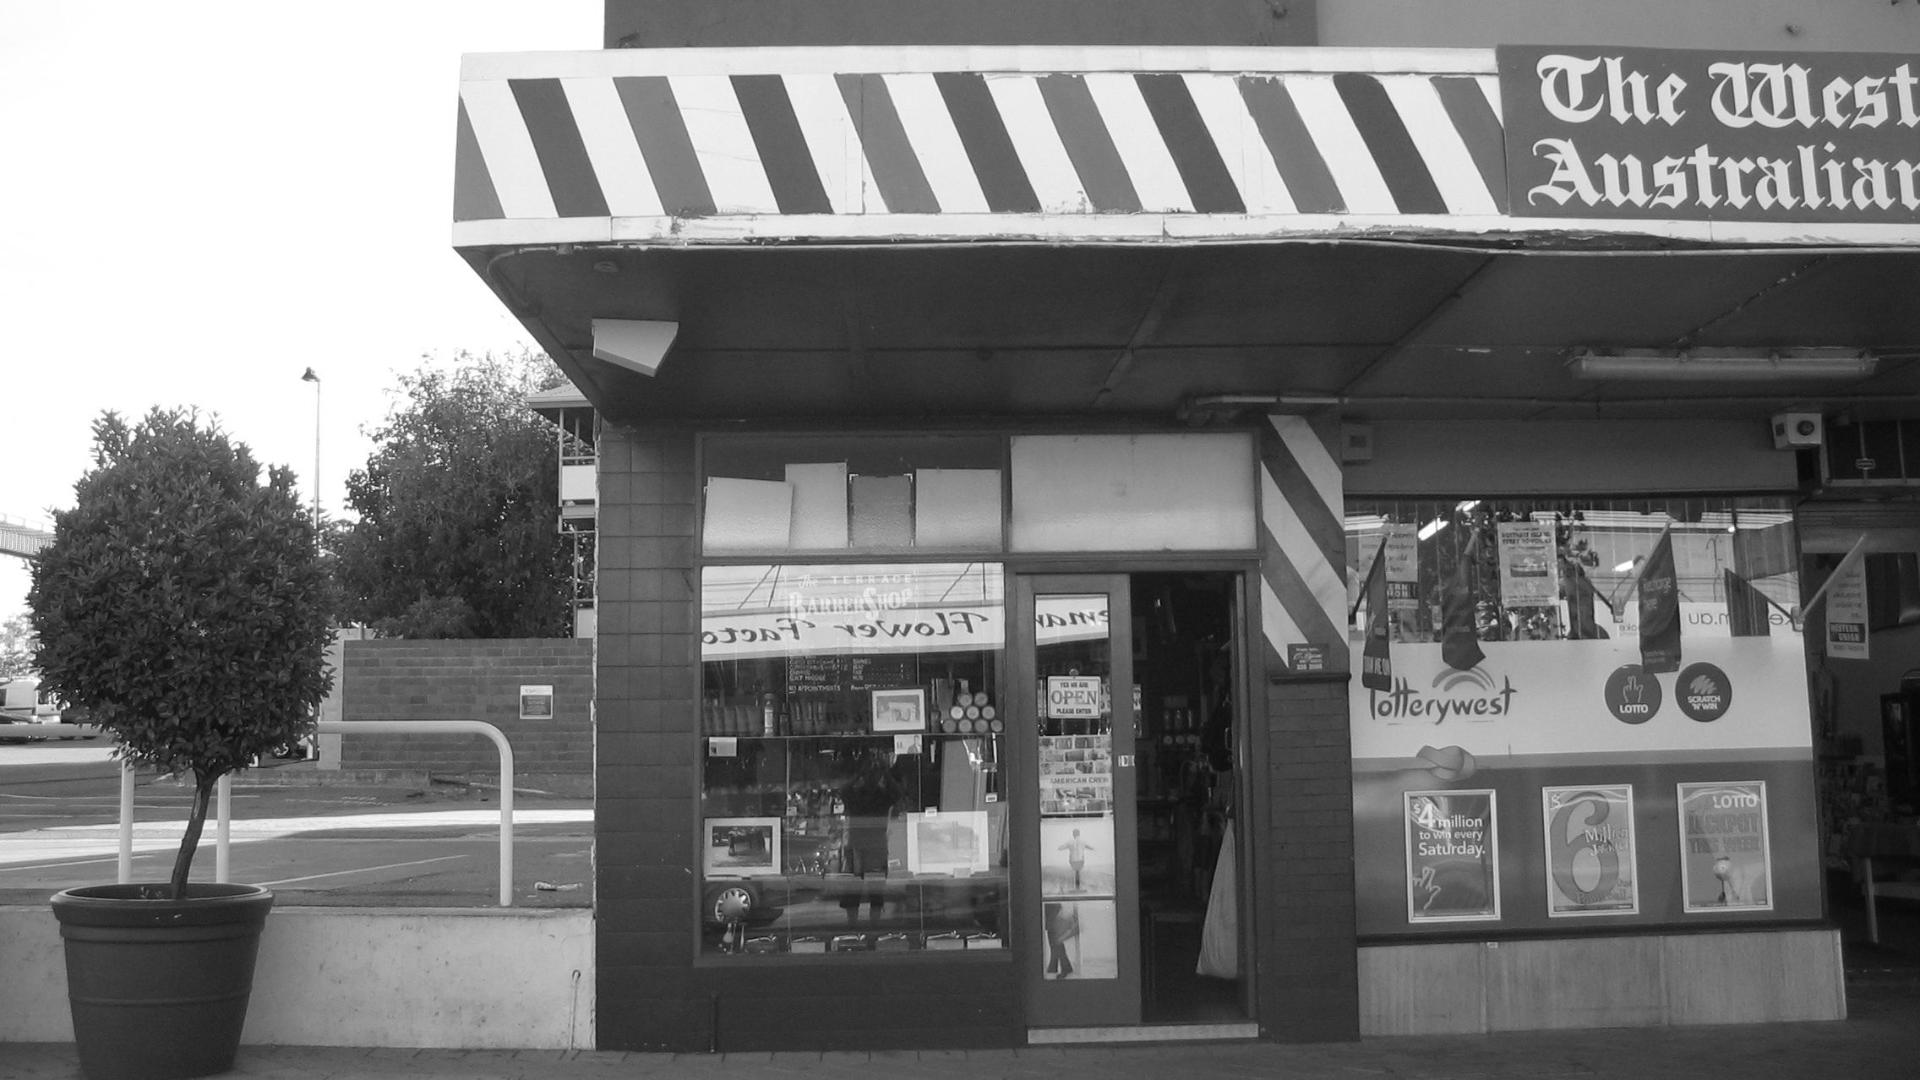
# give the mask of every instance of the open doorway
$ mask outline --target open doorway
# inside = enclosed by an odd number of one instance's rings
[[[1225,572],[1169,572],[1135,574],[1130,579],[1134,679],[1140,685],[1136,723],[1138,829],[1137,834],[1143,1022],[1163,1024],[1240,1022],[1247,1017],[1241,938],[1237,747],[1244,714],[1239,666],[1238,575]]]

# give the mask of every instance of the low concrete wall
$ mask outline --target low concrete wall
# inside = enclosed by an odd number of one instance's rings
[[[1838,929],[1810,929],[1496,942],[1463,942],[1363,947],[1359,955],[1362,1035],[1466,1034],[1516,1030],[1752,1023],[1844,1019],[1846,1014],[1844,978]]]
[[[593,915],[587,910],[286,908],[271,913],[262,942],[243,1043],[396,1047],[568,1049],[593,1047]],[[49,907],[0,906],[0,1042],[70,1042],[73,1038],[62,944]]]

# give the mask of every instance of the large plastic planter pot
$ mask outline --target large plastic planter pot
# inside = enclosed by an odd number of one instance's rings
[[[273,897],[264,887],[229,884],[190,884],[186,899],[140,899],[142,892],[166,892],[167,886],[121,884],[70,889],[56,894],[51,901],[64,941],[71,1010],[81,1068],[89,1080],[172,1080],[223,1072],[233,1067],[248,1005],[259,940]]]

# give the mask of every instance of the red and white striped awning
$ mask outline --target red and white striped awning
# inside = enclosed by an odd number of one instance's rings
[[[1369,231],[1458,233],[1540,228],[1508,219],[1499,93],[1491,50],[1370,51],[1329,49],[1033,48],[647,50],[468,56],[461,86],[455,209],[456,247],[573,242],[748,242],[762,240],[1197,239]]]

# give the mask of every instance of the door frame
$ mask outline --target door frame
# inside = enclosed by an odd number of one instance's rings
[[[1261,841],[1270,832],[1266,784],[1270,754],[1268,681],[1263,663],[1259,559],[1173,557],[1167,558],[1059,559],[1007,564],[1010,630],[1007,639],[1007,701],[1023,700],[1022,712],[1008,722],[1008,792],[1020,791],[1027,800],[1009,814],[1010,902],[1014,907],[1008,921],[1027,1027],[1053,1026],[1036,1020],[1030,990],[1031,956],[1044,955],[1037,878],[1032,862],[1038,850],[1038,811],[1029,794],[1037,789],[1036,745],[1031,737],[1034,703],[1023,701],[1033,678],[1033,588],[1118,577],[1130,608],[1132,578],[1141,574],[1190,572],[1231,575],[1236,614],[1235,685],[1245,720],[1235,724],[1236,855],[1239,860],[1240,983],[1244,1013],[1252,1023],[1260,1017],[1261,910],[1256,900],[1267,881],[1273,880]],[[1136,926],[1135,997],[1140,996]],[[1131,694],[1125,700],[1131,730]],[[1131,881],[1137,909],[1137,876]],[[1126,661],[1131,669],[1131,643]]]
[[[1021,793],[1011,813],[1010,857],[1017,863],[1011,900],[1014,958],[1028,1027],[1134,1026],[1141,1022],[1141,996],[1132,733],[1135,717],[1130,693],[1121,689],[1132,685],[1130,574],[1119,572],[1056,573],[1014,573],[1008,664],[1009,753],[1016,768],[1008,790]],[[1035,627],[1036,596],[1104,593],[1108,598],[1109,682],[1112,692],[1112,753],[1117,977],[1112,980],[1048,981],[1040,962],[1047,955],[1038,866],[1040,817],[1037,799],[1039,704],[1030,694],[1037,683]]]

